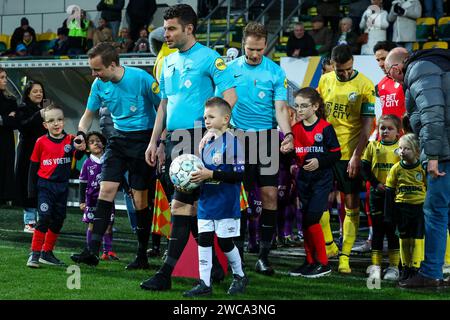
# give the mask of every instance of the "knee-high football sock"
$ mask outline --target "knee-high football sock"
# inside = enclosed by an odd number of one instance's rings
[[[199,271],[200,279],[204,281],[205,285],[210,286],[211,286],[211,277],[212,261],[212,257],[213,253],[212,250],[213,246],[204,247],[199,245],[198,247],[199,261]]]
[[[260,220],[261,222],[261,240],[259,258],[263,260],[267,260],[270,250],[272,238],[274,234],[276,223],[276,215],[277,211],[273,210],[265,209],[263,207]]]
[[[448,230],[447,232],[447,237],[446,248],[444,262],[445,264],[450,265],[450,236]]]
[[[98,256],[100,249],[103,236],[107,228],[110,221],[113,206],[113,202],[108,201],[99,199],[97,203],[95,214],[95,219],[93,223],[92,238],[89,247],[90,251],[94,254]]]
[[[232,250],[228,252],[224,252],[227,258],[232,270],[233,274],[236,274],[242,277],[244,274],[242,267],[242,261],[240,257],[239,252],[236,246],[235,245],[233,249]]]
[[[330,214],[329,210],[325,210],[327,211],[324,211],[320,220],[320,226],[322,227],[322,231],[324,236],[324,240],[327,246],[334,244],[332,243],[334,242],[330,224]]]
[[[323,265],[327,265],[328,264],[328,260],[326,252],[324,237],[323,233],[322,228],[319,223],[317,223],[312,225],[308,228],[309,234],[310,235],[312,240],[311,243],[314,249],[313,248],[314,256],[314,260],[319,263]]]
[[[92,231],[88,228],[87,227],[86,234],[86,243],[88,247],[89,245],[90,241],[91,243],[92,235]]]
[[[402,265],[402,266],[407,267],[411,267],[412,260],[412,256],[411,245],[412,239],[406,238],[404,239],[400,239],[400,254]]]
[[[350,209],[346,208],[346,216],[344,222],[343,235],[342,254],[349,256],[352,248],[356,239],[357,234],[359,226],[359,208]]]
[[[168,246],[168,253],[163,265],[160,270],[166,276],[170,277],[176,264],[184,249],[188,241],[191,227],[190,225],[191,221],[191,216],[172,215],[172,228]]]
[[[303,231],[304,240],[304,244],[303,242],[306,257],[306,261],[308,264],[312,264],[316,261],[314,261],[313,252],[312,238],[309,232],[309,228],[305,228]]]
[[[399,249],[389,249],[388,252],[389,266],[392,267],[398,267],[400,260],[400,254]]]
[[[147,208],[136,210],[136,214],[137,226],[136,231],[138,242],[138,246],[137,255],[141,257],[147,257],[147,252],[148,244],[150,237],[152,222],[152,214],[148,206]]]
[[[382,262],[383,252],[380,250],[376,250],[372,249],[371,255],[372,265],[374,265],[381,266]]]
[[[302,210],[301,209],[296,207],[295,209],[295,213],[297,228],[298,232],[303,232],[302,222],[303,216]]]
[[[54,248],[57,240],[59,236],[59,233],[55,233],[50,229],[49,228],[46,234],[44,243],[42,249],[44,251],[53,251]]]
[[[293,232],[293,225],[295,212],[293,211],[295,210],[293,206],[291,205],[287,205],[284,211],[284,228],[283,232],[285,237],[290,236],[292,236]]]
[[[112,246],[113,234],[111,229],[111,233],[105,233],[103,237],[103,252],[107,254],[112,251]]]
[[[413,239],[412,262],[412,267],[416,268],[420,268],[421,263],[424,259],[424,239]]]
[[[31,246],[31,250],[34,251],[42,251],[42,248],[44,244],[45,238],[46,233],[44,233],[36,229],[34,230]]]

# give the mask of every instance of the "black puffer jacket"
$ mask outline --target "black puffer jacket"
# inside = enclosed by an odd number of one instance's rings
[[[429,49],[415,52],[409,59],[405,66],[405,75],[404,82],[406,105],[412,128],[419,138],[422,151],[421,160],[426,161],[432,159],[436,159],[440,161],[450,161],[450,51],[441,49]]]
[[[101,18],[102,18],[109,22],[110,21],[121,21],[122,17],[122,10],[124,7],[124,0],[117,0],[109,1],[101,0],[97,5],[97,11],[101,11]]]

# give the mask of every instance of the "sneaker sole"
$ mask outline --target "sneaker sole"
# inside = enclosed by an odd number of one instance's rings
[[[39,260],[40,263],[53,266],[64,266],[65,264],[61,262],[60,264],[55,263],[45,260],[41,258]]]
[[[303,275],[300,273],[289,272],[289,275],[294,277],[298,277]]]
[[[171,289],[171,287],[167,288],[162,288],[150,287],[146,286],[141,283],[140,286],[141,289],[149,291],[167,291]]]
[[[331,272],[331,270],[328,271],[324,272],[323,272],[319,274],[313,275],[301,275],[302,277],[307,278],[319,278],[330,274]]]
[[[26,266],[30,268],[40,268],[40,265],[37,263],[27,263]]]

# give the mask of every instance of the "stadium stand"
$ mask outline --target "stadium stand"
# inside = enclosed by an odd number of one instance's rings
[[[446,16],[439,19],[437,29],[437,38],[440,40],[446,41],[450,41],[450,16]]]
[[[436,23],[435,19],[431,17],[422,17],[424,18],[420,18],[416,19],[416,37],[418,42],[425,42],[434,38],[434,31]]]

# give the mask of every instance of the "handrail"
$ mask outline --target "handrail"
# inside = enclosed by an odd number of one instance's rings
[[[197,30],[207,22],[207,31],[206,29],[207,35],[207,46],[209,47],[210,40],[211,18],[214,13],[219,10],[223,3],[228,2],[228,8],[230,8],[231,2],[230,0],[221,0],[213,10],[204,18],[202,22],[198,24],[197,29]],[[229,22],[229,17],[227,17],[227,18]]]
[[[243,12],[233,20],[232,25],[236,24],[236,23],[249,9],[257,0],[252,0],[250,4],[248,4],[246,10]],[[226,35],[227,35],[231,28],[229,26],[219,37],[211,46],[212,47],[213,47],[218,44],[219,41]],[[228,37],[227,39],[227,44],[228,42]]]
[[[266,48],[266,53],[270,52],[278,39],[278,38],[277,34],[281,32],[285,27],[287,23],[297,12],[301,7],[304,1],[300,0],[297,6],[292,11],[284,20],[284,21],[283,25],[280,25],[274,34],[275,36],[272,37],[268,42],[268,44]]]

